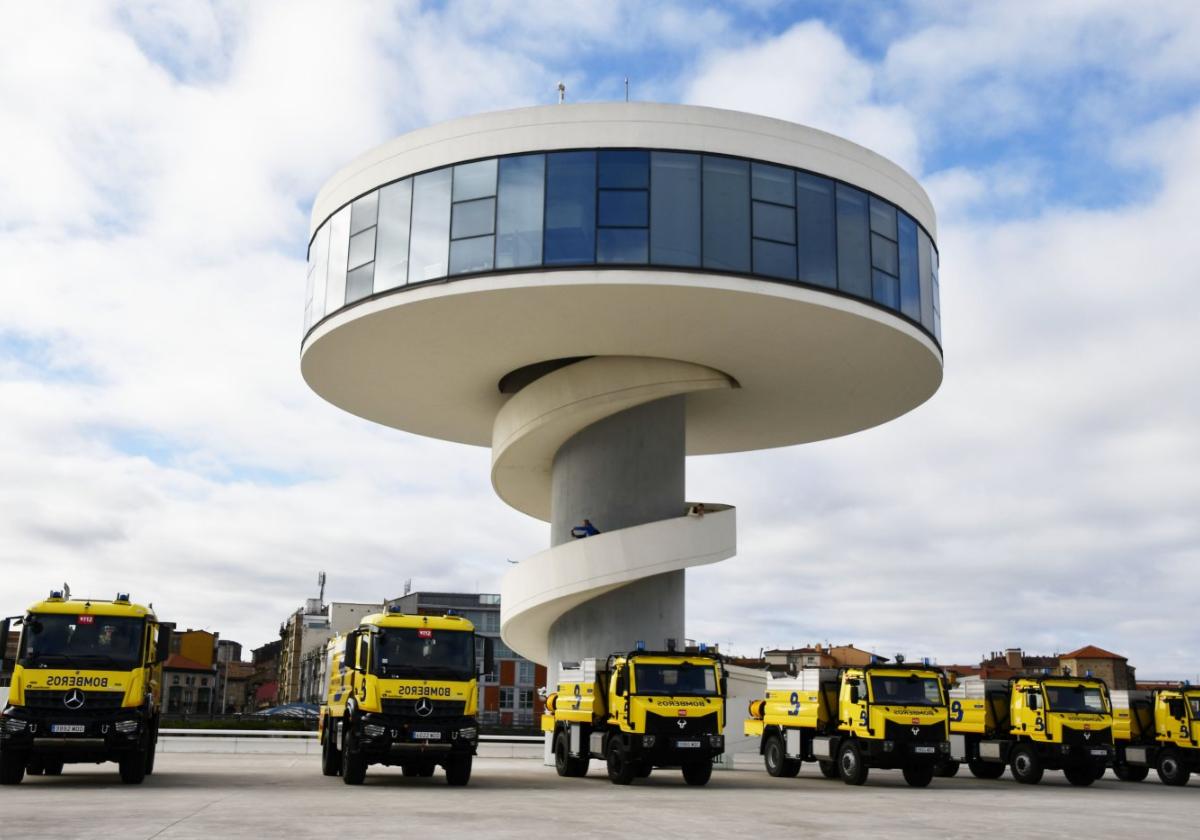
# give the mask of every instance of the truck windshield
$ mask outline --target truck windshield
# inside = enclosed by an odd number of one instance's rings
[[[95,615],[33,614],[25,619],[19,661],[24,667],[131,670],[139,665],[142,644],[144,620],[140,618]]]
[[[704,665],[685,662],[677,664],[634,664],[635,687],[636,693],[640,695],[671,696],[718,696],[718,687],[715,669],[710,665]]]
[[[435,630],[411,628],[384,628],[375,639],[375,672],[382,677],[417,677],[448,680],[468,680],[474,678],[475,646],[473,633],[460,630]]]
[[[1078,685],[1058,685],[1048,684],[1043,687],[1046,694],[1048,710],[1054,712],[1065,712],[1103,714],[1106,710],[1101,690],[1098,686]]]
[[[921,705],[932,706],[943,705],[939,679],[911,674],[906,676],[898,675],[887,676],[883,675],[871,675],[870,679],[873,703],[889,705]]]

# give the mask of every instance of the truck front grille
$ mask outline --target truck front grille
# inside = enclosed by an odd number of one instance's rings
[[[718,715],[714,712],[701,717],[670,717],[649,713],[646,717],[646,733],[669,738],[684,738],[706,734],[717,735],[717,725]]]
[[[900,743],[917,742],[925,743],[947,741],[946,723],[942,722],[925,725],[912,725],[889,720],[885,722],[885,739]]]
[[[125,696],[123,692],[83,691],[84,704],[77,709],[69,708],[64,702],[70,690],[36,690],[28,689],[24,691],[25,707],[42,711],[67,712],[76,716],[85,716],[95,713],[104,713],[121,708]]]
[[[1063,725],[1062,730],[1062,743],[1070,745],[1092,746],[1099,745],[1112,745],[1112,733],[1111,728],[1087,730],[1073,728]]]
[[[415,699],[383,699],[382,704],[382,712],[388,715],[409,718],[433,720],[460,717],[464,715],[465,701],[427,700],[433,709],[428,714],[424,715],[419,714],[417,706],[424,698]]]

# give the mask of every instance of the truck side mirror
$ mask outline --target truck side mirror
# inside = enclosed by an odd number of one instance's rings
[[[491,674],[495,672],[494,638],[484,637],[483,674]]]
[[[0,672],[7,672],[15,669],[15,661],[10,668],[7,652],[8,641],[10,630],[10,623],[11,619],[6,618],[0,625]]]
[[[356,631],[347,635],[343,657],[343,667],[350,670],[357,670],[357,660],[359,633]]]
[[[617,672],[614,685],[616,694],[623,696],[627,695],[627,683],[626,672],[623,668]]]
[[[728,677],[723,673],[720,679],[720,695],[723,697],[728,697]]]
[[[857,683],[851,685],[849,691],[849,702],[852,704],[858,704],[860,701],[860,693]]]
[[[1040,707],[1040,696],[1036,693],[1030,692],[1026,694],[1027,701],[1027,705],[1030,710],[1038,710]]]
[[[1166,700],[1167,711],[1170,716],[1177,719],[1181,719],[1185,717],[1185,713],[1183,701],[1175,698]]]
[[[171,641],[173,636],[174,624],[168,623],[159,623],[156,642],[155,655],[155,664],[161,663],[166,661],[170,654]]]

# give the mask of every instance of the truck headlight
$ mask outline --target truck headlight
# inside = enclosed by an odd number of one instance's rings
[[[458,731],[458,738],[473,741],[477,739],[477,728],[473,727],[467,727]]]
[[[384,735],[386,729],[382,726],[373,724],[365,724],[363,727],[363,732],[366,737],[375,738]]]
[[[894,749],[894,742],[890,740],[884,740],[882,743],[882,748],[884,752],[892,752]]]
[[[648,748],[653,748],[656,742],[656,736],[653,734],[644,734],[642,737],[642,746]]]
[[[21,732],[25,730],[27,725],[25,721],[17,718],[9,717],[5,717],[3,720],[3,730],[9,732]]]
[[[709,739],[711,748],[716,749],[723,749],[724,743],[723,735],[711,735]]]
[[[136,732],[139,727],[139,721],[135,719],[117,721],[114,725],[115,730],[119,733],[126,734],[130,734]]]

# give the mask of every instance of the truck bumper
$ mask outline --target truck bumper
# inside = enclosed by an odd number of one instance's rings
[[[76,716],[66,714],[35,712],[17,708],[0,717],[0,751],[21,753],[31,757],[46,756],[69,763],[75,762],[112,760],[124,753],[143,748],[149,724],[145,712],[140,709],[119,709],[102,715]]]
[[[356,724],[354,744],[357,750],[365,755],[373,763],[401,763],[420,756],[437,761],[440,756],[475,755],[478,741],[478,724],[474,717],[429,720],[398,717],[366,712]]]
[[[711,760],[724,753],[724,735],[705,733],[691,738],[672,738],[651,734],[630,734],[623,739],[626,751],[631,760],[649,764],[656,767],[676,767],[696,761]]]

